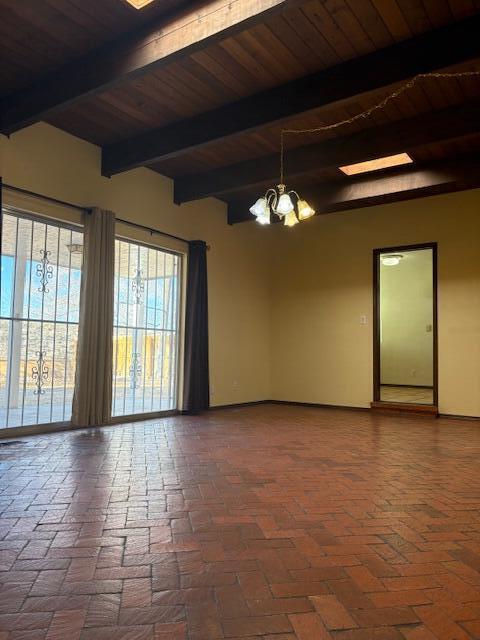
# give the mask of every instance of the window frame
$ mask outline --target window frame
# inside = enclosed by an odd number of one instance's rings
[[[163,245],[138,239],[126,234],[117,231],[115,234],[115,239],[120,241],[163,252],[178,257],[178,277],[177,306],[178,311],[175,326],[176,337],[177,335],[175,354],[176,361],[174,385],[175,389],[175,407],[171,409],[151,412],[127,414],[119,416],[114,416],[112,410],[111,421],[112,424],[118,424],[126,422],[146,420],[177,415],[181,412],[181,408],[183,400],[183,391],[182,387],[183,375],[184,329],[185,302],[186,288],[186,268],[187,254],[181,251],[172,249]],[[113,370],[112,372],[112,407],[113,405]],[[114,324],[112,324],[112,341],[113,335]],[[120,221],[116,224],[122,224]]]
[[[56,216],[26,209],[23,206],[2,202],[0,214],[1,223],[0,234],[0,256],[2,255],[3,233],[3,215],[10,215],[25,219],[35,223],[43,224],[74,232],[80,232],[85,235],[84,225],[80,222],[65,219],[60,216]],[[71,426],[71,419],[65,420],[14,426],[0,425],[0,438],[15,435],[25,435],[62,430]],[[2,277],[0,272],[0,295],[2,288]],[[1,319],[10,320],[6,317],[0,316]],[[79,317],[78,328],[80,325],[80,319]],[[80,280],[80,289],[81,287],[81,278]]]

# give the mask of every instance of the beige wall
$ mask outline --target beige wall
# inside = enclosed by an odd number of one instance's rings
[[[210,344],[212,405],[217,405],[266,399],[270,397],[269,307],[268,230],[260,230],[253,225],[227,226],[225,204],[213,198],[178,207],[172,203],[172,181],[146,169],[138,169],[109,179],[101,177],[99,148],[45,124],[38,124],[13,135],[10,139],[0,136],[0,174],[7,183],[87,206],[95,205],[113,210],[119,217],[157,228],[190,239],[203,239],[212,247],[208,254],[209,274]],[[122,231],[145,241],[180,250],[186,250],[183,244],[169,242],[159,236],[151,237],[124,227]],[[66,210],[35,201],[35,208],[63,218]],[[16,198],[16,202],[27,208],[33,203]],[[75,212],[68,212],[73,220],[76,216]],[[5,192],[5,198],[13,198]]]
[[[379,299],[380,311],[380,384],[400,385],[433,386],[433,249],[422,250],[401,251],[403,257],[397,265],[385,265],[379,259],[380,293]]]
[[[372,249],[438,241],[439,309],[439,412],[461,415],[480,416],[480,189],[465,192],[316,217],[291,229],[274,228],[274,276],[272,291],[272,395],[274,399],[367,407],[372,399]],[[367,324],[361,324],[361,316],[366,316]]]
[[[13,135],[10,140],[0,137],[0,170],[6,182],[88,206],[93,204],[113,210],[120,216],[192,239],[202,238],[212,246],[209,256],[211,381],[213,405],[273,399],[367,407],[372,399],[372,249],[381,247],[437,241],[439,266],[439,405],[442,413],[480,416],[480,190],[317,217],[289,230],[281,226],[266,228],[253,224],[226,225],[224,205],[213,198],[176,207],[172,200],[172,182],[144,168],[107,179],[100,176],[100,149],[42,123]],[[361,324],[360,316],[366,316],[367,324]]]

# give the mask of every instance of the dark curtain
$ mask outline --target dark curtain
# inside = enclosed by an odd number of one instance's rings
[[[3,199],[3,181],[0,175],[0,257],[3,249],[3,203],[2,205]],[[3,271],[0,268],[0,299],[1,301],[2,283],[2,275]]]
[[[207,247],[205,242],[196,240],[189,243],[186,303],[185,336],[184,383],[183,412],[189,414],[196,414],[209,407],[209,383],[208,308],[207,269]]]

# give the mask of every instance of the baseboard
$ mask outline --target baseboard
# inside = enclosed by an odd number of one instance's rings
[[[346,405],[340,405],[320,403],[302,402],[295,401],[275,400],[266,401],[271,404],[295,406],[326,409],[337,409],[341,410],[362,411],[360,412],[370,411],[370,407],[365,407]]]
[[[12,438],[18,438],[24,436],[39,435],[84,429],[98,428],[141,421],[160,419],[171,416],[188,414],[182,411],[171,411],[151,416],[131,416],[118,418],[108,424],[88,427],[82,426],[74,426],[69,423],[58,423],[6,428],[0,429],[0,441]],[[379,408],[328,404],[278,400],[262,400],[248,402],[214,406],[209,407],[208,411],[215,411],[259,406],[269,404],[333,410],[345,410],[359,412],[372,412],[372,408],[380,413]],[[480,416],[468,416],[433,412],[432,407],[428,407],[429,411],[422,411],[421,416],[443,418],[447,419],[480,422]],[[405,413],[416,414],[415,409],[406,405]],[[399,408],[395,407],[393,409],[385,408],[385,413],[399,412]]]
[[[437,415],[440,418],[451,419],[469,421],[480,421],[480,416],[471,416],[452,414],[441,413]]]
[[[270,404],[275,405],[297,406],[309,408],[314,408],[336,410],[347,410],[359,412],[372,412],[372,407],[363,407],[347,405],[335,405],[331,404],[278,400],[269,400],[265,400],[214,406],[209,408],[210,411],[216,411],[224,409],[231,409]],[[427,405],[427,408],[431,410],[423,411],[420,413],[426,417],[433,416],[440,418],[453,419],[471,421],[480,421],[480,416],[466,416],[453,414],[437,413],[432,408]],[[408,413],[415,413],[414,410]],[[406,405],[408,411],[409,405]],[[392,414],[392,411],[387,412]]]
[[[275,400],[269,399],[265,400],[248,402],[214,406],[209,408],[209,410],[216,410],[238,408],[268,404],[279,405],[284,405],[315,408],[330,409],[342,409],[356,411],[370,411],[370,407],[362,407],[346,405],[339,405],[316,403],[303,402],[280,400]]]
[[[239,409],[243,407],[255,407],[262,404],[277,404],[295,407],[310,407],[313,409],[344,409],[352,411],[370,411],[370,407],[356,407],[351,405],[333,404],[324,404],[317,402],[297,402],[294,400],[256,400],[252,402],[239,402],[235,404],[220,404],[210,408],[209,411],[217,411],[220,409]]]
[[[88,426],[74,425],[68,422],[51,423],[14,427],[0,429],[0,440],[5,439],[16,438],[24,436],[39,435],[84,429],[92,429],[100,428],[122,424],[129,424],[135,422],[153,420],[177,415],[181,412],[174,410],[158,412],[154,414],[137,414],[113,417],[108,423]]]
[[[241,403],[237,403],[221,405],[210,406],[208,410],[213,411],[224,409],[242,408],[244,407],[255,406],[272,403],[272,400],[261,400],[257,401],[250,401]]]
[[[63,422],[61,423],[52,423],[33,425],[14,427],[4,428],[0,429],[0,439],[18,438],[24,436],[39,435],[70,430],[74,428],[69,422]]]
[[[137,414],[132,414],[124,416],[115,416],[110,419],[109,423],[100,426],[110,426],[120,424],[125,424],[142,421],[146,421],[164,418],[179,415],[181,412],[175,409],[173,410],[167,410],[153,413]]]

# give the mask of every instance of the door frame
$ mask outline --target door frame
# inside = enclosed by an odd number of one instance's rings
[[[379,248],[373,250],[373,398],[374,402],[381,402],[380,395],[380,297],[379,258],[381,254],[388,253],[398,253],[426,249],[432,250],[433,329],[433,406],[438,408],[438,287],[438,277],[437,268],[438,246],[436,242],[418,244]]]

